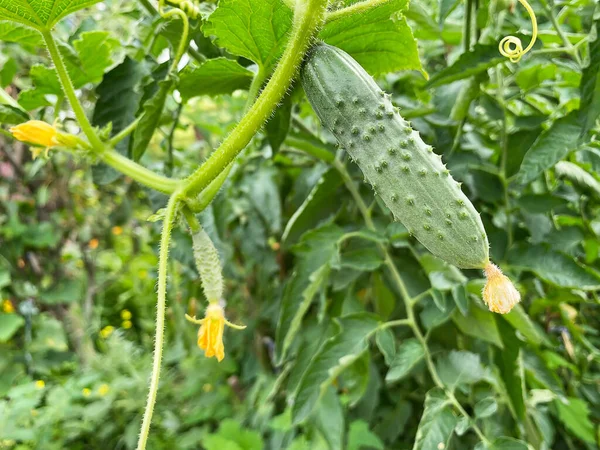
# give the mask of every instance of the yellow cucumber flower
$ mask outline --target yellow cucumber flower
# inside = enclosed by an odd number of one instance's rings
[[[484,271],[487,281],[482,294],[484,300],[491,312],[503,314],[510,312],[515,305],[520,302],[520,295],[509,278],[505,276],[497,266],[490,262],[484,267]]]
[[[226,325],[232,328],[240,330],[247,327],[236,325],[226,320],[224,316],[224,310],[222,306],[214,302],[207,307],[204,319],[199,320],[186,314],[186,319],[193,323],[201,325],[198,334],[198,345],[205,353],[205,357],[216,357],[219,362],[223,360],[225,356],[223,340],[224,327]]]
[[[53,147],[60,146],[71,148],[75,148],[79,146],[79,141],[77,137],[73,135],[61,132],[54,126],[42,121],[36,120],[32,120],[13,127],[9,130],[16,139],[42,148],[32,149],[33,159],[37,158],[44,150],[47,154],[49,149]]]

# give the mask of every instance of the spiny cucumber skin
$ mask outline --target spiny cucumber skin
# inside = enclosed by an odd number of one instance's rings
[[[371,76],[351,57],[340,49],[324,44],[318,44],[312,51],[302,70],[301,80],[308,99],[323,125],[330,130],[360,168],[366,179],[398,220],[433,254],[460,268],[483,268],[489,262],[489,244],[480,216],[441,161],[441,156],[433,152],[433,148],[425,144],[420,137],[400,115],[386,95],[377,85]]]
[[[208,234],[202,228],[192,234],[194,259],[200,276],[203,289],[206,297],[208,301],[222,300],[223,295],[223,281],[221,264],[218,252]]]

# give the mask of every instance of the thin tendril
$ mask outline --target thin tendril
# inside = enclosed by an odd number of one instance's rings
[[[534,11],[526,0],[518,0],[527,11],[530,17],[532,25],[532,38],[528,46],[524,50],[521,39],[515,36],[507,36],[502,39],[499,44],[499,50],[502,55],[510,59],[511,62],[515,63],[519,61],[523,55],[530,51],[536,41],[538,33],[538,29],[537,20]]]

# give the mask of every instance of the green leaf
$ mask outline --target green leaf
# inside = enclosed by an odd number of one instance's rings
[[[282,215],[281,206],[281,200],[277,183],[278,173],[273,167],[262,167],[254,173],[253,177],[246,180],[247,182],[241,184],[240,189],[247,194],[250,201],[263,219],[267,226],[271,234],[279,235],[282,227],[281,220]]]
[[[221,422],[217,433],[205,435],[202,440],[202,446],[207,450],[260,450],[264,448],[264,444],[260,435],[257,431],[250,430],[242,428],[238,421],[231,419],[226,419]]]
[[[524,421],[525,417],[525,402],[523,389],[524,381],[522,376],[523,372],[523,362],[521,356],[521,342],[517,337],[510,325],[503,320],[498,320],[498,327],[504,346],[504,350],[500,352],[495,352],[495,362],[499,370],[501,378],[506,390],[509,403],[510,410],[514,418],[518,421]]]
[[[57,284],[51,288],[39,294],[39,298],[42,303],[49,304],[72,303],[82,299],[85,286],[84,280],[76,278],[74,279],[68,279],[62,280]]]
[[[0,104],[0,123],[8,125],[19,124],[25,122],[29,119],[29,115],[21,110],[10,105]]]
[[[332,259],[338,252],[337,242],[344,231],[335,225],[325,225],[306,234],[298,245],[294,249],[297,259],[295,270],[285,288],[282,300],[277,330],[276,345],[279,357],[278,361],[283,361],[299,330],[302,319],[310,306],[313,298],[327,279]]]
[[[272,117],[268,121],[265,126],[268,142],[274,152],[278,152],[286,138],[290,129],[292,114],[292,97],[288,95],[282,102],[276,110]]]
[[[555,394],[564,395],[564,390],[560,380],[556,373],[550,370],[540,356],[534,352],[524,348],[523,350],[523,361],[525,370],[530,374],[535,381],[536,384],[540,384],[549,389]]]
[[[510,313],[503,315],[502,317],[524,336],[531,344],[538,346],[543,343],[549,345],[551,345],[548,339],[538,324],[532,321],[521,305],[518,304],[512,309]]]
[[[474,305],[470,310],[470,313],[466,316],[457,311],[453,314],[452,318],[457,327],[465,334],[493,344],[502,349],[503,346],[493,313]]]
[[[26,47],[41,47],[43,43],[42,35],[37,31],[26,26],[9,21],[0,21],[0,41],[17,43]]]
[[[544,280],[559,287],[572,288],[584,290],[595,290],[600,288],[600,273],[589,267],[580,264],[567,255],[542,246],[535,246],[522,244],[515,247],[509,252],[508,259],[512,267],[523,269],[533,272]]]
[[[190,70],[186,70],[181,74],[178,89],[184,99],[189,99],[198,96],[207,95],[212,96],[224,94],[229,94],[236,90],[248,88],[254,76],[253,72],[245,68],[234,60],[226,58],[216,58],[205,61],[201,65]]]
[[[577,114],[574,112],[566,116],[555,121],[552,126],[538,137],[525,155],[515,181],[519,185],[525,185],[536,179],[543,171],[551,168],[558,162],[567,156],[573,150],[577,147],[577,142],[581,129]]]
[[[363,13],[342,17],[326,24],[319,36],[324,41],[345,51],[358,61],[363,68],[373,75],[381,74],[403,70],[422,70],[416,43],[411,30],[404,17],[392,19],[391,16],[406,9],[408,2],[404,0],[393,0],[369,9]]]
[[[0,342],[3,343],[8,341],[25,323],[24,318],[17,314],[4,314],[0,313]]]
[[[582,399],[571,397],[567,397],[565,400],[557,399],[554,403],[558,412],[558,416],[560,420],[572,433],[585,442],[592,443],[596,442],[595,437],[595,431],[594,426],[590,420],[589,416],[590,414],[588,404]]]
[[[467,316],[469,312],[469,300],[465,284],[460,284],[452,287],[452,296],[456,305],[463,316]]]
[[[587,134],[593,127],[600,114],[600,16],[594,22],[596,38],[589,46],[590,63],[583,71],[580,87],[581,97],[581,101],[579,111],[580,123],[582,124],[581,135],[581,139],[584,139]]]
[[[101,84],[97,87],[96,92],[98,97],[92,119],[92,124],[99,127],[111,126],[113,135],[118,133],[130,124],[135,118],[141,96],[139,88],[141,82],[147,74],[147,69],[141,64],[127,56],[124,61],[105,75]],[[105,165],[101,164],[93,167],[94,182],[101,184],[109,184],[120,176],[118,172]],[[117,149],[122,155],[127,153],[129,138],[126,138],[117,145]]]
[[[566,178],[581,189],[592,194],[597,198],[600,198],[600,182],[591,174],[576,164],[566,161],[562,161],[556,164],[555,171],[557,178]]]
[[[374,271],[382,265],[384,261],[379,250],[373,246],[374,247],[366,247],[344,252],[341,256],[341,262],[340,267],[352,269],[360,271]]]
[[[475,404],[474,409],[475,416],[479,419],[489,417],[495,414],[498,409],[498,405],[496,399],[492,397],[487,398],[483,399]]]
[[[441,86],[458,80],[465,79],[480,73],[505,61],[505,58],[499,54],[497,46],[493,45],[486,45],[476,44],[470,52],[465,52],[450,66],[436,73],[427,83],[427,87]]]
[[[419,341],[413,337],[404,341],[397,350],[396,355],[385,378],[386,383],[394,383],[406,377],[416,366],[420,362],[424,359],[425,355],[423,347]]]
[[[440,448],[442,443],[445,449],[446,448],[456,425],[457,419],[451,410],[450,403],[442,389],[436,387],[432,389],[427,393],[424,405],[424,411],[419,424],[416,435],[413,450],[430,450]]]
[[[336,393],[336,390],[330,386],[325,392],[317,405],[315,413],[315,424],[327,442],[330,450],[343,450],[343,440],[345,428],[345,424],[344,411],[340,403],[340,399]]]
[[[386,363],[389,366],[391,366],[396,354],[396,349],[395,338],[394,334],[390,328],[385,328],[377,331],[376,336],[376,342],[377,346],[383,355]]]
[[[439,0],[439,23],[440,27],[442,27],[446,19],[451,12],[457,7],[461,0]]]
[[[357,313],[338,319],[334,319],[337,330],[336,334],[325,342],[312,359],[302,377],[294,397],[294,403],[292,409],[292,418],[294,425],[302,422],[311,412],[316,403],[330,384],[343,370],[354,362],[368,347],[367,338],[374,332],[380,324],[376,316],[366,313]]]
[[[453,391],[459,384],[472,384],[478,382],[486,377],[486,371],[481,364],[479,355],[466,351],[452,351],[447,355],[439,358],[437,364],[439,375],[444,384]]]
[[[501,437],[496,439],[495,439],[490,447],[476,446],[475,450],[485,449],[486,450],[529,450],[532,448],[527,445],[527,443],[520,440],[508,437]]]
[[[6,19],[28,25],[41,30],[49,30],[60,20],[64,17],[77,11],[92,6],[101,0],[4,0],[0,0],[0,19]]]
[[[369,449],[384,450],[385,446],[381,439],[369,429],[369,425],[365,422],[361,420],[358,420],[351,423],[349,428],[347,450],[360,450]]]
[[[174,83],[172,77],[158,82],[158,90],[154,96],[144,103],[142,116],[139,123],[134,131],[133,142],[131,149],[131,156],[134,161],[139,161],[145,152],[155,131],[159,124],[167,97]]]
[[[568,202],[563,198],[554,196],[547,194],[529,194],[521,197],[517,201],[520,208],[529,213],[547,213],[554,209],[567,205]]]
[[[216,10],[209,16],[202,29],[205,35],[216,35],[216,44],[235,55],[244,57],[256,63],[268,73],[283,52],[292,24],[292,13],[282,0],[221,0]]]

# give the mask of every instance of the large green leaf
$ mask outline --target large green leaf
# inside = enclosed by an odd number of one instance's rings
[[[581,134],[581,138],[585,138],[587,134],[592,128],[600,115],[600,15],[594,23],[596,38],[589,46],[590,64],[583,71],[580,88],[581,93],[580,114],[580,121],[582,125]]]
[[[49,30],[60,20],[64,17],[77,11],[93,5],[101,0],[0,0],[0,19],[6,19],[28,25],[41,30]]]
[[[538,275],[539,277],[548,282],[561,287],[588,290],[595,290],[600,288],[600,273],[589,267],[583,266],[567,255],[542,246],[535,246],[522,244],[515,247],[510,251],[508,256],[511,266],[531,271]]]
[[[192,69],[184,71],[180,76],[180,81],[178,87],[181,94],[186,100],[197,96],[206,95],[215,96],[213,95],[228,94],[238,89],[247,89],[251,82],[254,75],[251,71],[245,68],[235,61],[227,58],[214,58],[206,61],[199,66]]]
[[[43,45],[42,35],[37,31],[26,26],[9,21],[0,21],[0,42],[9,42],[18,43],[21,45],[28,47],[39,47]]]
[[[561,422],[574,434],[579,438],[589,443],[596,443],[594,426],[589,418],[590,413],[587,403],[582,399],[571,397],[564,399],[557,399],[554,403],[558,412],[558,416]]]
[[[284,359],[300,328],[301,322],[314,297],[326,280],[330,270],[332,259],[338,253],[338,240],[343,234],[343,230],[334,225],[325,225],[306,234],[294,250],[297,256],[297,261],[295,270],[285,288],[281,305],[276,340],[278,353],[280,362]]]
[[[360,419],[351,423],[348,434],[348,445],[347,450],[359,450],[367,448],[371,449],[384,450],[384,444],[379,437],[370,430],[368,424]]]
[[[503,346],[493,313],[476,306],[473,306],[465,317],[460,311],[455,311],[452,317],[454,322],[463,333],[493,344],[502,349]]]
[[[340,399],[336,394],[336,390],[330,386],[325,392],[317,405],[315,413],[315,424],[327,442],[330,450],[343,450],[343,440],[345,428],[345,422],[344,411],[340,403]]]
[[[581,189],[591,194],[597,198],[600,198],[600,182],[591,174],[576,164],[566,161],[562,161],[557,163],[555,168],[556,176],[560,178],[566,178]]]
[[[294,403],[292,409],[292,419],[295,424],[302,422],[312,411],[316,403],[330,384],[344,369],[352,364],[368,347],[367,338],[376,331],[380,323],[375,315],[365,313],[357,313],[335,320],[337,330],[334,336],[326,340],[310,362],[301,379],[294,397]]]
[[[0,343],[7,342],[25,323],[24,318],[17,314],[4,314],[0,313]]]
[[[451,351],[450,353],[438,359],[437,364],[439,375],[442,381],[449,389],[454,390],[459,384],[473,384],[485,378],[487,374],[481,363],[479,355],[466,351]]]
[[[550,342],[538,324],[533,321],[525,311],[522,306],[518,304],[512,309],[510,313],[504,315],[501,317],[508,322],[526,338],[529,343],[540,346],[542,343],[550,345]]]
[[[432,389],[427,393],[424,405],[424,410],[419,425],[415,439],[413,450],[429,450],[447,447],[457,422],[457,418],[453,413],[451,409],[451,404],[442,389],[436,387]]]
[[[558,120],[547,130],[539,136],[525,155],[516,178],[516,183],[520,185],[525,185],[536,179],[543,171],[551,168],[558,162],[564,158],[573,150],[577,147],[577,141],[580,134],[581,128],[577,114],[574,112]]]
[[[221,0],[217,8],[208,18],[203,27],[203,33],[216,36],[216,43],[235,55],[242,56],[256,63],[269,73],[271,67],[276,63],[283,51],[292,25],[292,13],[282,0]]]
[[[500,352],[495,352],[495,361],[496,365],[499,369],[500,376],[506,390],[509,401],[510,411],[517,421],[521,421],[525,419],[525,401],[523,389],[524,382],[522,377],[523,369],[523,363],[521,355],[521,342],[517,337],[515,332],[508,323],[500,319],[498,322],[498,327],[504,346],[504,350]]]
[[[427,85],[429,87],[439,86],[470,77],[497,65],[505,61],[504,57],[499,54],[496,45],[486,45],[476,44],[470,52],[465,52],[450,66],[438,72],[431,77]]]
[[[407,376],[418,363],[424,359],[425,355],[424,349],[420,342],[414,338],[406,340],[400,345],[392,362],[389,370],[386,376],[386,383],[392,383],[398,381]]]
[[[392,14],[405,10],[408,4],[407,0],[393,0],[372,8],[363,13],[345,16],[327,23],[320,33],[319,37],[329,44],[341,48],[352,56],[369,72],[374,75],[402,70],[422,70],[416,43],[411,30],[404,17],[395,19],[391,18]]]

